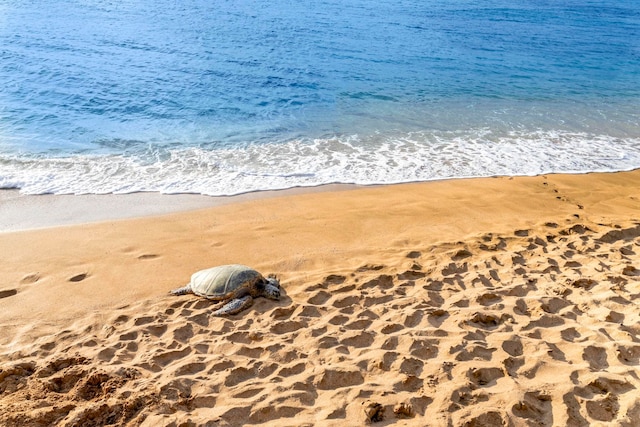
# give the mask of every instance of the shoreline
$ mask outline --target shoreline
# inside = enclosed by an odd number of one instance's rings
[[[295,187],[290,189],[258,191],[229,196],[209,196],[194,194],[165,194],[153,192],[140,192],[120,194],[54,195],[50,194],[38,195],[24,195],[14,189],[0,189],[0,233],[65,226],[157,216],[216,207],[248,201],[301,194],[332,191],[343,191],[363,187],[351,184],[328,184],[313,187]]]
[[[183,212],[0,233],[0,402],[7,410],[0,414],[0,424],[7,425],[176,425],[187,420],[198,426],[251,424],[276,425],[364,425],[383,415],[383,424],[412,425],[584,425],[608,422],[631,426],[640,414],[640,380],[635,374],[640,364],[640,169],[629,172],[465,179],[277,195]],[[241,263],[280,277],[283,292],[279,302],[258,298],[250,309],[227,318],[211,317],[212,302],[194,296],[172,297],[167,291],[184,285],[196,270],[229,263]]]
[[[122,194],[89,194],[71,195],[63,194],[23,195],[16,189],[0,189],[0,233],[65,226],[159,216],[211,208],[256,200],[326,192],[345,191],[381,187],[389,187],[474,180],[531,178],[547,176],[582,176],[633,173],[640,167],[628,170],[612,171],[598,171],[578,173],[545,173],[536,175],[468,177],[369,185],[335,183],[274,190],[261,190],[227,196],[212,196],[196,194],[167,194],[155,192],[138,192]],[[46,209],[46,215],[41,214]]]

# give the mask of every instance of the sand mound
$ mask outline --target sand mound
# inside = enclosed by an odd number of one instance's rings
[[[79,319],[67,329],[26,343],[16,340],[0,358],[0,424],[8,426],[187,425],[339,425],[526,426],[583,426],[601,423],[634,427],[640,419],[640,310],[640,223],[596,224],[573,217],[562,224],[550,222],[507,234],[485,234],[463,241],[411,248],[389,257],[384,265],[362,260],[361,267],[352,271],[335,271],[311,281],[281,276],[285,294],[280,302],[259,299],[251,309],[228,319],[210,317],[210,303],[192,296],[178,297],[164,296]]]

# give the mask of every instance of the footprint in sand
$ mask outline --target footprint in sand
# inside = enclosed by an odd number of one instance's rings
[[[273,311],[270,316],[275,320],[286,320],[290,318],[293,313],[296,309],[295,305],[290,307],[282,308],[278,308],[274,310]]]
[[[40,279],[40,277],[38,273],[32,273],[23,277],[20,282],[22,284],[32,284],[36,282]]]
[[[393,389],[396,393],[404,391],[407,391],[411,393],[415,393],[422,388],[424,384],[424,380],[413,375],[405,375],[403,379],[393,384]]]
[[[597,283],[596,281],[592,279],[583,278],[574,281],[569,284],[572,286],[578,288],[582,288],[586,290],[589,290],[594,287]]]
[[[0,299],[9,297],[17,294],[17,290],[15,289],[8,289],[10,290],[6,290],[0,291]]]
[[[636,365],[640,364],[640,346],[635,346],[619,345],[617,350],[618,354],[618,359],[623,363],[629,365]]]
[[[433,359],[438,355],[439,351],[438,345],[436,340],[424,339],[420,339],[414,341],[409,349],[409,353],[413,356],[417,358],[422,360]]]
[[[605,348],[595,346],[591,345],[584,349],[582,356],[583,360],[589,363],[590,368],[595,371],[603,370],[609,367],[609,364],[607,358],[607,353]]]
[[[365,330],[369,328],[373,322],[369,319],[361,319],[353,322],[347,323],[349,324],[344,324],[345,329],[352,330]]]
[[[307,363],[298,363],[294,362],[288,365],[281,368],[277,375],[280,377],[290,377],[298,375],[304,373],[308,368]]]
[[[588,400],[585,405],[588,415],[592,418],[598,421],[609,422],[613,421],[618,415],[620,406],[617,397],[613,395],[606,395],[608,396],[597,397],[592,400]]]
[[[328,285],[335,285],[344,283],[346,279],[346,277],[342,275],[328,275],[324,280],[323,284]]]
[[[400,324],[394,323],[390,323],[385,326],[381,329],[381,333],[385,334],[386,335],[395,333],[400,331],[404,329],[404,326]]]
[[[343,308],[355,305],[360,301],[360,298],[356,296],[352,295],[353,296],[348,296],[344,298],[337,300],[332,305],[336,308]]]
[[[526,392],[523,399],[512,407],[513,414],[521,418],[536,420],[544,420],[543,425],[550,425],[552,417],[552,407],[551,396],[535,391],[537,392]]]
[[[501,301],[502,301],[502,297],[496,294],[492,293],[486,293],[476,298],[476,300],[480,305],[487,306],[495,304]]]
[[[560,231],[560,234],[563,235],[579,234],[581,235],[586,233],[587,232],[591,232],[592,230],[580,224],[577,224],[565,230]]]
[[[470,319],[464,322],[485,329],[492,329],[496,328],[508,320],[512,320],[511,316],[505,313],[500,316],[489,313],[484,313],[476,312]]]
[[[418,271],[413,270],[409,270],[402,273],[397,276],[399,280],[410,280],[408,281],[417,280],[423,278],[427,275],[425,273]]]
[[[449,350],[451,354],[458,353],[454,359],[458,361],[483,360],[488,361],[492,359],[492,353],[496,351],[496,348],[488,348],[483,345],[477,344],[470,345],[461,345],[453,347]]]
[[[392,276],[388,275],[382,275],[378,277],[368,281],[360,286],[360,288],[365,289],[376,288],[384,290],[391,289],[394,285],[394,280]]]
[[[515,338],[516,339],[507,340],[502,343],[502,347],[504,351],[508,353],[510,356],[514,357],[523,356],[523,346],[519,339]]]
[[[436,328],[439,328],[442,324],[450,315],[446,310],[440,309],[435,309],[428,314],[428,320],[431,325]]]
[[[403,357],[400,362],[399,366],[395,367],[396,370],[408,376],[415,376],[419,377],[422,373],[424,366],[424,362],[418,359],[410,357]]]
[[[375,264],[366,264],[356,270],[356,272],[360,273],[370,271],[378,271],[384,268],[384,266],[383,265]]]
[[[469,370],[468,375],[469,380],[478,386],[482,386],[495,385],[495,382],[500,378],[504,377],[505,375],[502,369],[498,368],[477,368]]]
[[[471,419],[465,423],[465,426],[496,426],[507,425],[507,422],[505,420],[506,416],[503,417],[499,412],[495,411],[491,411]]]
[[[68,281],[73,282],[79,282],[84,280],[88,277],[88,273],[83,273],[75,275],[68,279]]]
[[[384,371],[390,371],[392,366],[397,359],[399,355],[393,351],[387,351],[382,357],[382,358],[374,362],[376,367]]]
[[[454,253],[451,258],[453,261],[456,261],[470,257],[473,255],[469,250],[465,249],[461,249]]]
[[[420,324],[424,316],[424,314],[422,310],[417,310],[405,317],[404,325],[405,327],[410,328],[414,328]],[[369,326],[368,324],[367,327]]]
[[[282,321],[272,325],[270,331],[275,334],[280,335],[286,334],[298,331],[303,329],[309,326],[305,322],[295,321]]]
[[[299,315],[301,317],[313,317],[317,318],[322,316],[321,312],[316,307],[310,306],[303,306],[303,308]]]
[[[308,299],[307,302],[314,305],[322,305],[331,298],[331,294],[325,291],[319,291]]]
[[[338,315],[329,319],[328,322],[333,325],[342,325],[348,321],[349,319],[349,317],[342,315]]]
[[[631,256],[636,254],[630,246],[620,247],[620,253],[625,256]]]
[[[346,333],[344,338],[339,342],[347,347],[362,348],[366,348],[370,347],[373,343],[375,338],[374,334],[368,332],[354,333]]]

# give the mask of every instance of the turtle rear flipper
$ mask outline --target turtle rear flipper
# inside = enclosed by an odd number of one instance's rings
[[[191,288],[190,284],[189,284],[185,286],[177,289],[171,290],[169,293],[172,295],[180,296],[181,295],[191,294],[194,292]]]
[[[240,298],[235,298],[230,301],[217,310],[212,313],[215,316],[222,316],[235,314],[249,307],[253,304],[253,298],[250,294]]]

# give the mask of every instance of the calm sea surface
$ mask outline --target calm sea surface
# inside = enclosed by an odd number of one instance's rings
[[[27,193],[115,193],[147,191],[217,195],[332,183],[391,183],[457,177],[621,170],[640,168],[640,2],[624,0],[227,0],[67,0],[0,0],[0,188],[18,188]]]

